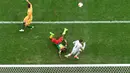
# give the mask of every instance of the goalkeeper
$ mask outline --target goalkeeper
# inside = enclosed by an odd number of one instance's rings
[[[61,58],[61,52],[63,52],[67,50],[67,42],[64,38],[64,36],[68,30],[69,29],[64,28],[64,30],[62,34],[62,36],[61,36],[57,39],[53,37],[54,35],[54,33],[50,32],[50,37],[49,37],[51,41],[52,42],[56,45],[59,51],[59,55]],[[66,44],[63,44],[64,43]]]

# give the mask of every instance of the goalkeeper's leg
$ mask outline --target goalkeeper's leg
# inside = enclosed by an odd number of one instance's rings
[[[64,30],[62,34],[62,36],[64,36],[68,30],[67,28],[64,28]]]
[[[52,39],[54,35],[54,33],[50,32],[50,34],[49,38]]]

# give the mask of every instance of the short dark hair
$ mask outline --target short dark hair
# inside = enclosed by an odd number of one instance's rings
[[[81,43],[84,41],[81,39],[78,41]]]
[[[67,48],[63,48],[62,51],[62,52],[66,52],[67,50]]]
[[[28,8],[32,7],[31,6],[28,2]]]

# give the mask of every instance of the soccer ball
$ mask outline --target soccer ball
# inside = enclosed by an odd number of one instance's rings
[[[78,4],[79,7],[82,7],[83,5],[82,1],[81,3],[80,1]]]

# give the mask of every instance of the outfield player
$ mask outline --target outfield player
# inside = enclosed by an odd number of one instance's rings
[[[32,13],[33,15],[33,10],[32,5],[30,1],[26,0],[27,4],[28,2],[28,7],[27,16],[24,18],[21,30],[18,31],[23,32],[24,32],[24,28],[27,27],[31,29],[35,27],[30,25],[32,21],[33,17]]]
[[[72,55],[74,55],[74,58],[79,59],[78,55],[79,55],[81,51],[83,51],[86,45],[85,41],[84,43],[83,40],[77,40],[73,42],[74,46],[72,50],[72,52],[67,55],[64,56],[67,58]]]
[[[59,51],[59,55],[61,58],[61,52],[63,52],[67,50],[67,42],[64,38],[64,36],[68,30],[69,29],[64,28],[64,30],[61,36],[57,39],[53,37],[54,35],[51,31],[50,33],[50,37],[49,37],[51,41],[52,42],[56,45]],[[64,43],[66,44],[63,44]]]

